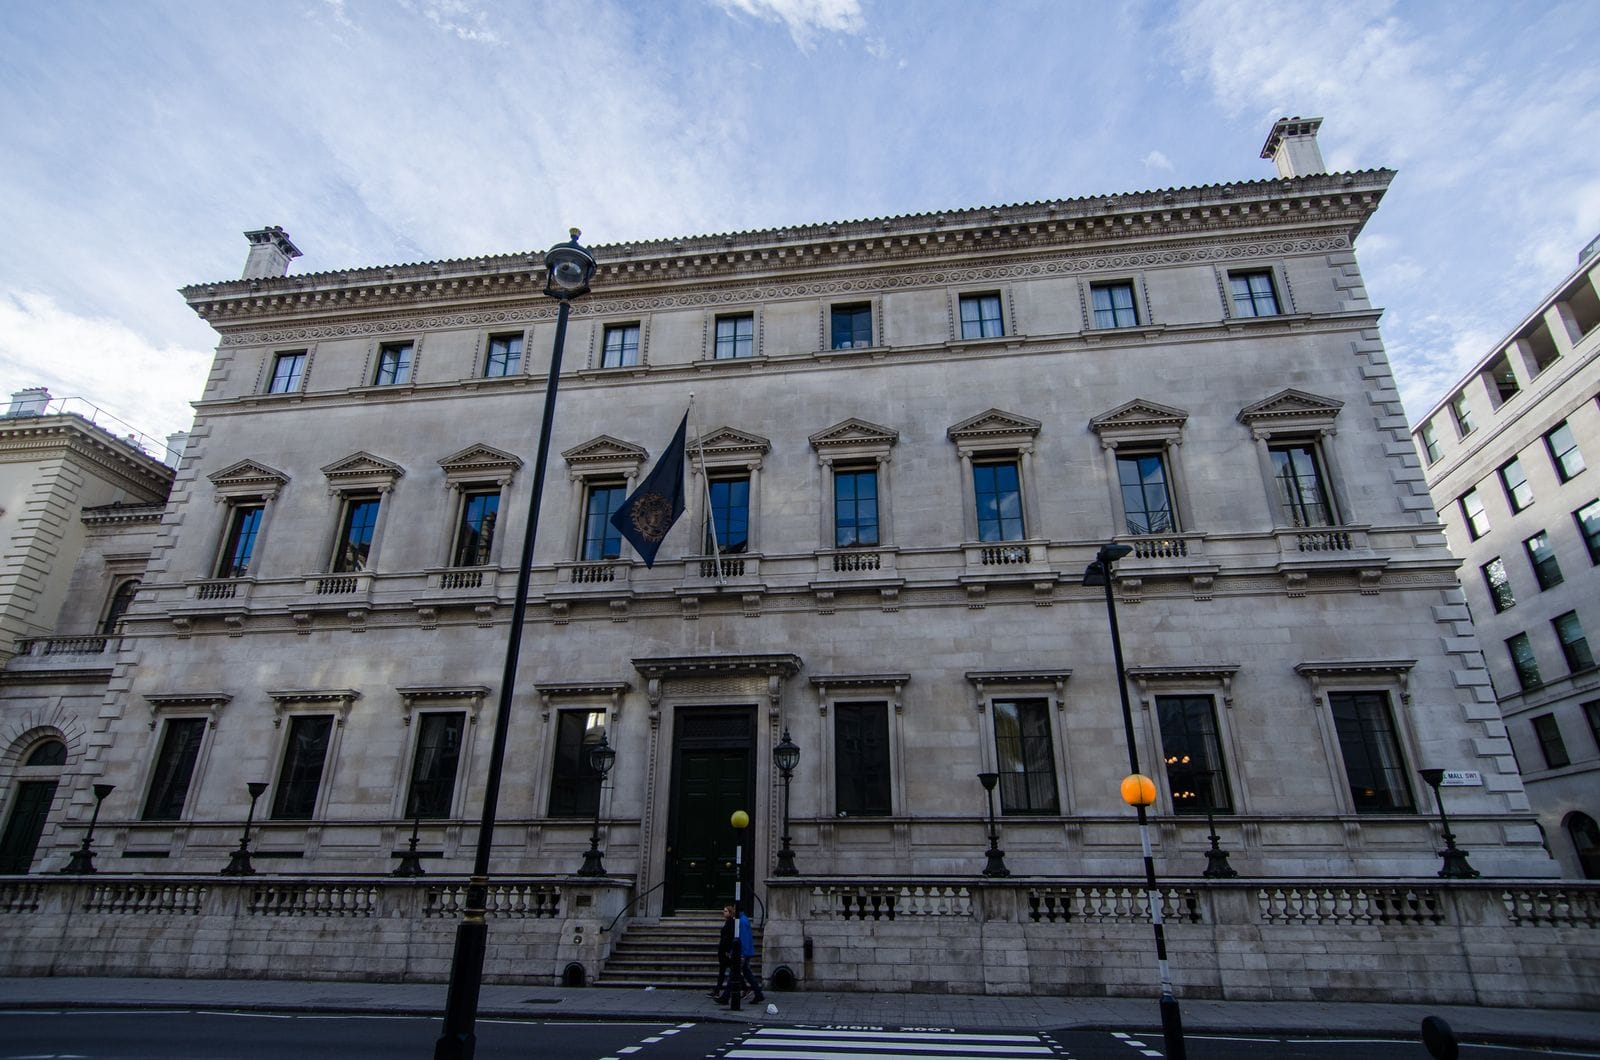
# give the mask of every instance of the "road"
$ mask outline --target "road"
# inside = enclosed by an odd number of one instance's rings
[[[727,1023],[628,1021],[480,1020],[477,1055],[482,1060],[945,1060],[1131,1060],[1164,1056],[1160,1036],[1107,1031],[989,1032],[943,1028],[852,1027],[755,1027]],[[431,1057],[440,1026],[438,1018],[373,1014],[279,1014],[170,1010],[0,1010],[0,1060],[263,1060],[337,1058],[341,1060],[394,1060]],[[1308,1039],[1252,1035],[1190,1034],[1187,1038],[1189,1060],[1429,1060],[1420,1043],[1384,1037]],[[1600,1052],[1463,1045],[1462,1060],[1515,1060],[1558,1057],[1600,1057]]]

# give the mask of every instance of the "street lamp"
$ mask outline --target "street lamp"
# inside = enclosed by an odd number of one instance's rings
[[[596,877],[606,875],[599,846],[599,833],[601,809],[601,799],[605,778],[614,764],[616,753],[608,744],[606,733],[602,730],[600,741],[590,752],[588,758],[591,769],[595,772],[597,789],[594,822],[589,848],[577,876]]]
[[[747,915],[742,903],[742,859],[744,830],[748,827],[750,820],[748,813],[743,810],[735,810],[730,817],[730,823],[735,832],[736,843],[734,901],[736,916]],[[743,968],[742,941],[731,972],[729,988],[730,1011],[741,1011],[741,995],[745,984],[742,975]],[[738,930],[736,925],[736,939]]]
[[[1207,864],[1202,874],[1203,878],[1224,879],[1237,878],[1239,874],[1231,865],[1229,861],[1230,854],[1220,846],[1220,838],[1215,827],[1214,818],[1216,778],[1219,771],[1212,769],[1200,771],[1197,775],[1203,778],[1206,785],[1205,802],[1210,845],[1206,853]]]
[[[774,875],[784,877],[795,876],[799,874],[794,861],[794,855],[791,845],[789,803],[792,776],[800,757],[800,750],[790,737],[789,731],[785,727],[781,740],[773,749],[774,764],[780,771],[784,786],[783,832]]]
[[[420,817],[424,801],[422,797],[422,785],[415,785],[411,794],[413,826],[406,851],[390,875],[401,878],[415,878],[425,875],[418,852]],[[437,780],[425,782],[431,790],[438,784]]]
[[[530,497],[495,723],[473,870],[466,890],[463,917],[456,934],[443,1029],[435,1048],[435,1060],[469,1060],[475,1055],[475,1024],[487,938],[486,913],[489,865],[511,709],[552,427],[571,301],[587,293],[597,265],[593,256],[578,243],[579,229],[572,228],[570,242],[556,245],[544,255],[547,278],[544,293],[558,301],[559,307]]]
[[[989,846],[986,855],[986,864],[981,874],[990,877],[1009,877],[1011,873],[1004,861],[1003,851],[998,847],[998,835],[995,816],[994,791],[1000,775],[992,772],[978,773],[978,777],[987,795],[989,830],[988,834]]]
[[[269,785],[264,782],[249,782],[246,787],[252,799],[237,850],[233,852],[229,863],[220,874],[230,876],[245,876],[255,874],[249,852],[249,842],[250,830],[257,801]]]
[[[98,783],[93,785],[95,803],[88,829],[79,849],[74,852],[67,866],[60,871],[65,874],[93,874],[97,871],[93,865],[92,839],[103,800],[115,789],[113,784]]]
[[[1161,896],[1158,890],[1148,826],[1147,807],[1154,798],[1154,784],[1140,774],[1131,706],[1112,585],[1113,564],[1133,551],[1131,546],[1108,542],[1098,550],[1095,561],[1086,568],[1082,582],[1085,587],[1103,585],[1131,774],[1123,783],[1123,797],[1137,809],[1151,920],[1156,946],[1160,984],[1160,1008],[1167,1060],[1186,1060],[1180,1009],[1174,994],[1166,948]],[[1136,779],[1145,783],[1130,785]],[[1132,793],[1138,800],[1128,798]]]
[[[1450,879],[1468,879],[1480,877],[1480,873],[1469,865],[1467,858],[1468,852],[1457,847],[1454,835],[1450,828],[1443,803],[1440,788],[1446,771],[1442,769],[1419,769],[1419,775],[1432,789],[1439,812],[1445,849],[1436,852],[1442,857],[1442,867],[1437,876]]]

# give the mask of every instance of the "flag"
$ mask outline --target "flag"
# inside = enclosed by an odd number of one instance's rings
[[[685,509],[684,473],[685,469],[687,411],[672,440],[650,473],[612,516],[611,522],[637,551],[647,568],[652,567],[660,544]]]

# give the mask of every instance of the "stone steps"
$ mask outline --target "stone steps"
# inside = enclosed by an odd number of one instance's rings
[[[716,946],[723,922],[720,913],[683,915],[663,918],[653,923],[631,923],[616,944],[594,983],[596,987],[710,990],[717,976]],[[759,954],[761,931],[756,929],[756,947]],[[754,961],[753,969],[760,973]]]

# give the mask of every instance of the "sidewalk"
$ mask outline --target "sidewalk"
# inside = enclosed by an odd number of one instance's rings
[[[769,1015],[766,1005],[748,1005],[735,1014],[697,991],[484,985],[480,998],[479,1018],[719,1020],[782,1025],[829,1024],[1037,1030],[1062,1028],[1137,1031],[1160,1028],[1156,999],[1024,997],[873,993],[767,992],[778,1012]],[[441,1015],[445,997],[444,985],[277,980],[77,978],[0,978],[0,1010],[26,1008],[165,1008],[291,1012],[330,1012]],[[1600,1014],[1579,1011],[1386,1004],[1180,1000],[1185,1032],[1344,1036],[1355,1034],[1418,1038],[1421,1019],[1432,1014],[1446,1019],[1461,1040],[1600,1049]]]

